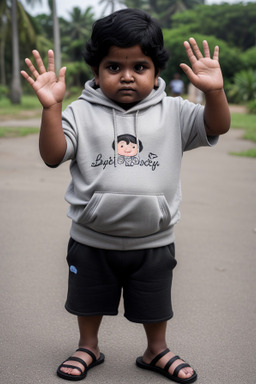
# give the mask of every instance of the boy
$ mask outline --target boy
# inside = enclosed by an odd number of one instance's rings
[[[80,98],[69,106],[62,114],[62,102],[65,91],[65,68],[61,68],[58,82],[54,70],[54,56],[51,49],[48,54],[49,63],[47,72],[38,52],[33,50],[38,69],[26,58],[26,63],[34,79],[22,70],[23,76],[33,88],[43,107],[39,145],[42,158],[49,166],[54,167],[67,160],[71,160],[70,168],[72,179],[65,196],[70,205],[68,216],[72,219],[71,236],[68,247],[69,281],[66,309],[77,316],[80,332],[79,349],[58,368],[57,375],[68,380],[82,380],[89,369],[104,362],[104,356],[98,349],[98,332],[103,315],[116,315],[122,288],[124,297],[125,315],[130,321],[144,324],[148,345],[143,355],[136,360],[137,367],[155,371],[178,383],[193,383],[198,375],[189,365],[168,350],[166,340],[166,323],[172,316],[171,296],[172,270],[176,266],[173,227],[179,219],[180,187],[180,166],[183,151],[216,143],[218,135],[228,131],[230,123],[229,109],[223,88],[223,81],[218,59],[218,46],[211,59],[208,44],[204,41],[204,57],[193,38],[184,43],[192,68],[184,64],[180,65],[192,83],[204,92],[206,102],[204,107],[190,103],[179,98],[166,97],[164,81],[158,76],[168,58],[163,42],[162,30],[152,18],[140,10],[124,9],[97,21],[93,28],[91,39],[87,44],[84,56],[94,73],[94,79],[87,82]],[[117,161],[129,149],[136,161]],[[126,136],[135,138],[128,142],[122,139]]]

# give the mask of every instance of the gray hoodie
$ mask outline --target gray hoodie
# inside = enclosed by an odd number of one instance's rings
[[[94,80],[87,82],[81,96],[63,112],[63,128],[67,143],[67,150],[63,161],[71,160],[70,170],[72,179],[66,193],[66,199],[70,206],[67,214],[72,220],[70,236],[79,242],[97,248],[121,250],[128,250],[159,247],[172,243],[174,239],[173,227],[180,218],[179,206],[181,200],[180,171],[183,152],[200,146],[209,146],[216,143],[218,137],[210,138],[206,136],[204,124],[204,108],[179,98],[166,97],[165,82],[159,77],[159,87],[151,92],[149,96],[129,110],[125,110],[107,98],[100,89],[94,89]]]

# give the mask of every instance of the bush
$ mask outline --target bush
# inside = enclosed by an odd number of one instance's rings
[[[0,86],[0,99],[2,99],[8,97],[8,92],[9,94],[8,88],[7,86],[1,85]]]
[[[219,59],[223,75],[225,81],[231,81],[236,72],[238,72],[243,69],[243,63],[241,57],[241,53],[239,49],[233,47],[229,47],[227,43],[212,36],[208,36],[190,32],[189,28],[183,27],[182,28],[169,30],[163,30],[165,45],[170,54],[170,58],[165,69],[161,75],[168,83],[172,79],[175,72],[181,72],[184,82],[188,83],[187,77],[183,75],[183,71],[179,67],[180,62],[184,62],[191,66],[188,59],[184,46],[184,41],[189,39],[192,35],[196,40],[201,50],[202,50],[202,42],[205,38],[208,42],[212,56],[215,45],[218,45],[220,49],[220,57]]]
[[[247,106],[248,106],[249,113],[254,114],[256,114],[256,99],[254,100],[249,102]]]
[[[243,64],[243,69],[251,69],[256,70],[256,47],[253,47],[249,49],[242,53],[241,57]]]
[[[244,70],[239,72],[235,74],[234,79],[234,83],[228,86],[228,97],[231,102],[243,103],[246,102],[251,101],[256,99],[256,71],[254,71],[250,69],[251,70]]]

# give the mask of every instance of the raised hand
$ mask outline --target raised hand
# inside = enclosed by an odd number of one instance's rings
[[[59,78],[58,80],[55,72],[54,57],[54,52],[51,50],[48,51],[48,69],[47,71],[39,53],[37,50],[33,50],[33,55],[35,59],[37,66],[37,70],[30,59],[26,58],[25,61],[29,69],[30,75],[25,71],[21,71],[22,75],[33,88],[39,100],[44,108],[49,108],[58,103],[62,102],[65,94],[65,76],[66,68],[64,67],[60,69],[59,74]]]
[[[223,87],[223,79],[221,69],[219,63],[219,48],[217,45],[214,50],[213,57],[211,58],[208,44],[206,40],[203,41],[204,57],[201,52],[194,38],[190,38],[189,42],[185,41],[184,44],[186,51],[192,67],[192,69],[187,65],[183,63],[179,65],[183,70],[191,82],[195,86],[205,93],[222,89]]]

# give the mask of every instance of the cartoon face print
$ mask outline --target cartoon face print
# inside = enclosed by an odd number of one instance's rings
[[[140,140],[139,141],[139,149],[137,142],[136,137],[133,136],[128,134],[126,134],[118,136],[117,141],[117,151],[118,155],[127,157],[131,157],[135,156],[140,152],[142,151],[143,147],[143,146]],[[114,150],[115,148],[115,142],[113,142],[112,146]]]
[[[123,141],[118,142],[117,151],[119,155],[131,157],[132,156],[136,156],[138,151],[137,144],[131,142],[127,143],[125,140],[121,140]]]

